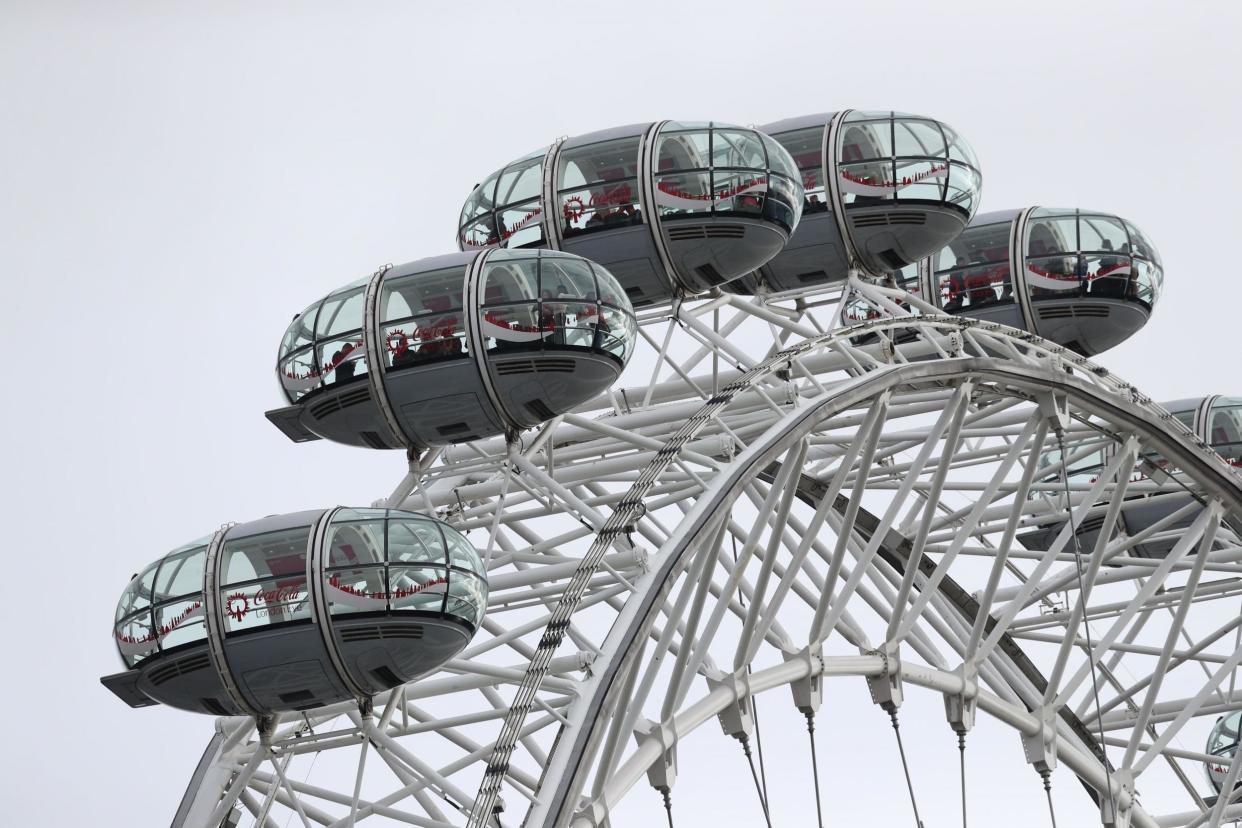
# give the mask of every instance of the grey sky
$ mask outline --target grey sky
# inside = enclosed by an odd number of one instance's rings
[[[131,572],[171,548],[229,521],[320,505],[369,502],[395,486],[405,465],[399,453],[362,452],[324,442],[295,447],[262,418],[280,400],[272,371],[276,346],[288,319],[310,301],[376,267],[452,250],[455,216],[472,185],[487,173],[559,136],[660,117],[753,123],[843,107],[898,109],[944,118],[973,142],[984,170],[983,210],[1028,205],[1097,207],[1132,219],[1150,235],[1166,259],[1166,294],[1146,330],[1099,360],[1157,399],[1242,390],[1237,361],[1239,301],[1233,265],[1238,234],[1239,43],[1242,5],[1231,3],[1070,2],[1000,3],[473,3],[469,4],[23,3],[0,3],[0,255],[2,336],[10,364],[3,411],[8,598],[0,603],[8,663],[0,693],[9,715],[0,758],[0,819],[10,826],[157,825],[167,822],[210,728],[210,719],[159,709],[130,711],[98,685],[97,676],[120,669],[108,632],[115,601]]]

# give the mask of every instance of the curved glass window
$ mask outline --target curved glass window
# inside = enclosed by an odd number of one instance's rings
[[[625,362],[637,338],[637,325],[619,284],[604,268],[580,258],[548,251],[495,253],[489,257],[482,274],[481,329],[489,352],[558,349],[594,350],[608,353]]]
[[[773,139],[786,151],[795,163],[804,191],[803,213],[827,212],[829,208],[823,169],[823,139],[826,126],[818,126],[774,135]]]
[[[324,574],[331,615],[335,616],[369,612],[447,612],[477,626],[486,607],[487,588],[482,560],[476,549],[459,532],[437,520],[412,513],[377,509],[365,510],[341,510],[333,517],[328,536],[328,556]]]
[[[1141,230],[1129,222],[1123,222],[1130,242],[1124,251],[1130,254],[1134,271],[1134,278],[1130,290],[1130,295],[1150,308],[1159,300],[1163,286],[1163,272],[1161,260],[1158,252]]]
[[[365,277],[317,302],[293,319],[283,339],[278,364],[278,376],[287,399],[292,402],[323,386],[363,378],[368,370],[362,334],[364,295],[370,277]]]
[[[1071,483],[1093,483],[1106,467],[1111,442],[1105,439],[1093,438],[1081,438],[1069,442],[1066,447],[1068,466],[1065,473]],[[1037,461],[1039,472],[1062,463],[1062,454],[1058,448],[1041,453]],[[1059,468],[1055,473],[1037,475],[1041,483],[1061,485],[1062,481],[1062,473]],[[1031,491],[1030,498],[1035,498],[1060,494],[1058,490]]]
[[[131,580],[120,600],[114,632],[120,652],[126,665],[132,667],[151,655],[177,646],[206,638],[202,593],[206,549],[210,538],[205,538],[175,550],[146,568]]]
[[[1234,711],[1220,718],[1214,726],[1209,736],[1206,753],[1227,758],[1232,757],[1236,751],[1238,746],[1240,725],[1242,725],[1242,711]],[[1220,767],[1218,772],[1225,773],[1227,768]]]
[[[873,205],[890,201],[907,201],[943,204],[957,208],[969,218],[976,211],[981,185],[981,176],[973,153],[959,135],[938,121],[894,112],[852,111],[842,121],[837,153],[839,183],[845,207]]]
[[[536,246],[543,243],[541,198],[543,178],[543,159],[548,151],[545,147],[506,166],[477,187],[466,202],[459,220],[459,242],[463,249],[503,244],[509,247],[523,247]]]
[[[556,183],[562,233],[566,238],[618,227],[643,223],[638,190],[638,160],[640,137],[633,136],[563,149],[558,160]]]
[[[659,132],[656,149],[655,200],[663,220],[689,219],[709,214],[748,216],[774,221],[790,232],[796,227],[803,207],[801,175],[794,173],[797,165],[780,144],[766,139],[756,131],[723,124],[694,124],[669,121]]]
[[[417,365],[462,358],[468,354],[463,312],[463,289],[466,266],[457,266],[436,271],[420,272],[385,280],[382,285],[379,301],[382,358],[385,370],[398,370]]]
[[[1170,410],[1171,415],[1189,430],[1193,432],[1196,409],[1198,404],[1197,400],[1192,407],[1175,410]],[[1152,450],[1143,450],[1139,456],[1145,463],[1160,469],[1171,470],[1169,461],[1156,451]],[[1146,476],[1140,467],[1140,475]]]
[[[1073,210],[1041,208],[1032,212],[1028,220],[1025,243],[1025,274],[1032,300],[1053,299],[1074,296],[1137,300],[1150,308],[1158,298],[1163,277],[1155,252],[1150,243],[1132,225],[1113,216]]]
[[[968,227],[960,236],[935,255],[934,262],[938,305],[952,314],[970,308],[1014,303],[1013,281],[1010,269],[1009,244],[1012,221]]]
[[[497,183],[502,170],[491,175],[482,183],[476,186],[464,206],[459,221],[459,235],[463,249],[473,247],[481,247],[497,243],[499,238],[494,219],[495,196]]]
[[[125,589],[118,604],[114,632],[119,650],[126,665],[131,667],[158,651],[151,608],[153,585],[159,562],[156,561],[134,576]]]
[[[1221,397],[1212,403],[1208,416],[1208,441],[1213,448],[1233,466],[1242,468],[1242,399]]]
[[[306,581],[306,559],[310,526],[294,528],[233,539],[226,539],[220,551],[220,599],[224,612],[224,627],[227,634],[280,623],[311,620],[311,611]]]

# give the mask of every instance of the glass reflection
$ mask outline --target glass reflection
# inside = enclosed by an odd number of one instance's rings
[[[837,153],[839,183],[843,204],[849,207],[860,207],[894,201],[933,203],[955,207],[969,218],[975,213],[981,186],[981,176],[973,153],[957,133],[939,121],[891,112],[871,112],[853,111],[842,120]],[[804,154],[810,162],[810,147],[805,147]]]
[[[1032,299],[1039,300],[1076,295],[1134,301],[1151,308],[1158,298],[1163,276],[1155,250],[1134,226],[1115,217],[1072,210],[1042,208],[1032,212],[1028,221],[1025,245],[1025,275]]]
[[[481,329],[489,352],[556,349],[587,350],[607,353],[624,361],[636,338],[636,321],[619,299],[623,294],[615,278],[602,267],[574,257],[544,251],[537,254],[497,253],[489,259],[482,273],[484,305],[481,311]]]

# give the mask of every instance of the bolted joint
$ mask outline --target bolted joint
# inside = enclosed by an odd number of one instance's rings
[[[265,747],[271,748],[272,739],[277,723],[277,717],[273,715],[260,715],[255,717],[256,730],[260,738],[260,743]]]
[[[823,662],[822,647],[818,645],[808,646],[799,651],[785,654],[785,662],[798,662],[806,665],[807,675],[791,683],[791,689],[795,706],[805,715],[813,715],[817,713],[822,703]]]
[[[631,566],[645,573],[649,571],[650,565],[649,560],[650,554],[646,548],[638,544],[631,543],[625,551],[629,553],[632,562]]]
[[[863,655],[876,655],[882,658],[884,663],[883,672],[878,676],[870,676],[866,678],[872,701],[891,715],[901,706],[903,699],[902,668],[898,645],[893,642],[886,642],[879,650],[861,650]]]
[[[946,717],[952,729],[959,735],[963,735],[971,730],[975,722],[978,689],[977,680],[973,667],[969,668],[964,664],[957,671],[962,680],[962,691],[956,694],[945,694],[944,699]]]
[[[575,813],[571,824],[573,828],[600,828],[608,825],[608,810],[603,803],[596,801],[592,802],[583,797],[580,802],[580,807]]]
[[[749,676],[744,670],[739,673],[722,675],[718,679],[708,675],[707,680],[710,689],[714,691],[720,688],[726,688],[731,696],[731,701],[718,715],[724,733],[746,743],[754,733],[754,721]]]
[[[597,656],[595,652],[584,650],[579,650],[576,655],[577,665],[578,670],[591,676],[591,668]]]
[[[647,768],[648,782],[658,791],[666,793],[671,790],[676,780],[677,770],[676,733],[671,723],[658,723],[644,718],[635,728],[635,737],[640,749],[646,742],[656,742],[661,748],[661,756]]]
[[[1052,392],[1041,392],[1036,397],[1041,415],[1046,419],[1054,432],[1060,433],[1065,431],[1071,424],[1070,410],[1067,395]]]
[[[977,706],[975,697],[962,694],[944,696],[946,716],[951,727],[959,735],[967,733],[973,728]]]
[[[1123,768],[1111,775],[1110,782],[1100,794],[1101,821],[1105,828],[1129,828],[1131,823],[1134,786],[1133,771]]]
[[[885,363],[893,363],[896,351],[895,346],[891,338],[880,332],[879,339],[881,361]]]
[[[963,356],[964,346],[964,339],[960,331],[954,330],[948,334],[947,338],[946,347],[950,357],[959,357]]]
[[[1033,734],[1021,734],[1024,753],[1027,762],[1032,765],[1042,775],[1050,773],[1057,767],[1057,756],[1056,713],[1051,707],[1044,707],[1034,712],[1039,716],[1039,729]]]

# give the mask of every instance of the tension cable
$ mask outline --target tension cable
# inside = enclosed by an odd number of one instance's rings
[[[917,828],[924,828],[920,817],[908,767],[895,706],[890,706],[888,710],[893,728],[895,733],[904,775],[913,810]]]
[[[1089,668],[1090,672],[1100,751],[1106,783],[1107,794],[1111,812],[1116,812],[1116,803],[1113,794],[1104,738],[1096,665],[1094,658],[1094,648],[1090,625],[1083,574],[1082,552],[1075,524],[1068,479],[1068,466],[1063,429],[1057,427],[1056,432],[1061,462],[1061,475],[1066,502],[1069,526],[1074,547],[1075,564]],[[1050,781],[1046,775],[1044,780],[1051,814]],[[1104,824],[1104,816],[1101,812],[1101,823]],[[1055,828],[1055,815],[1052,822]]]
[[[807,727],[811,753],[818,828],[823,828],[821,798],[818,774],[816,748],[814,734],[814,713],[808,710],[805,713],[807,723]]]
[[[966,729],[957,730],[959,754],[959,767],[961,798],[962,822],[962,828],[967,828],[966,774],[965,763]]]
[[[743,748],[744,754],[747,760],[752,778],[763,812],[767,828],[772,828],[769,809],[767,800],[761,785],[749,744],[749,738],[744,734],[738,737]]]

